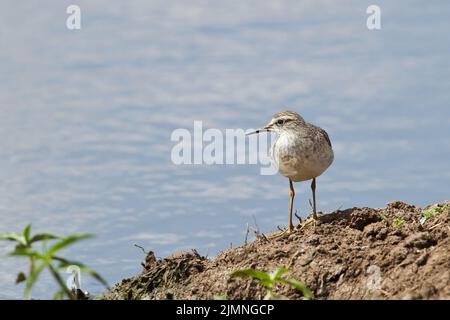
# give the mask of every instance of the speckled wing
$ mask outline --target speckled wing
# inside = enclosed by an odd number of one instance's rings
[[[332,147],[331,141],[329,137],[329,136],[325,130],[319,127],[318,126],[318,130],[320,134],[324,137],[330,147]]]

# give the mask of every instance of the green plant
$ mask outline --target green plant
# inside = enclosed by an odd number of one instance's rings
[[[406,221],[405,222],[404,218],[400,217],[398,217],[393,221],[393,225],[396,227],[399,227],[403,225]]]
[[[366,293],[363,299],[368,300],[372,300],[373,298],[374,293],[371,289],[367,289]]]
[[[249,268],[250,269],[237,270],[230,275],[233,277],[249,277],[258,281],[262,285],[267,288],[267,293],[265,297],[266,300],[278,298],[283,297],[274,293],[274,288],[277,283],[288,285],[296,289],[302,293],[304,299],[312,299],[313,297],[311,290],[302,282],[298,281],[294,279],[290,279],[282,277],[285,273],[289,272],[289,270],[285,268],[279,268],[271,273],[270,274],[265,272]]]
[[[446,210],[450,208],[449,207],[448,205],[445,205],[441,207],[437,207],[423,211],[421,221],[420,219],[421,224],[425,223],[428,220],[433,218],[438,215],[442,213]]]
[[[384,221],[385,221],[388,226],[391,226],[393,222],[392,221],[392,220],[383,214],[382,213],[378,213],[378,216]]]
[[[77,234],[64,237],[46,233],[31,235],[31,225],[28,225],[22,233],[8,233],[0,234],[0,240],[12,241],[16,243],[14,250],[9,253],[10,256],[23,257],[27,258],[29,264],[28,273],[20,272],[17,276],[16,283],[26,282],[24,294],[24,299],[29,299],[33,288],[42,272],[47,269],[55,280],[59,287],[59,291],[55,293],[54,298],[59,299],[66,297],[69,299],[78,299],[80,290],[72,290],[68,288],[61,275],[59,270],[64,270],[71,266],[76,266],[82,272],[90,275],[106,287],[108,287],[107,283],[98,273],[79,262],[69,260],[57,255],[60,251],[82,240],[93,237],[92,235],[86,234]],[[33,245],[40,242],[42,243],[41,251],[34,249]],[[50,241],[52,245],[48,247]]]
[[[392,219],[388,217],[381,213],[378,213],[378,215],[387,225],[388,226],[400,227],[402,225],[406,222],[404,218],[402,217],[398,217],[394,219]]]

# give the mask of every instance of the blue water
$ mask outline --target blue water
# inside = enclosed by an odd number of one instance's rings
[[[366,1],[224,1],[211,3],[207,1],[75,1],[82,9],[82,30],[71,31],[66,28],[66,7],[74,1],[23,1],[1,0],[0,21],[0,232],[21,230],[30,222],[35,230],[64,234],[89,232],[98,236],[65,253],[71,259],[83,261],[103,274],[111,284],[139,272],[144,255],[134,244],[138,244],[162,257],[179,250],[198,249],[200,253],[212,256],[229,247],[243,242],[246,222],[254,226],[254,218],[264,233],[288,222],[288,181],[280,175],[262,176],[258,165],[175,166],[171,160],[171,132],[179,127],[192,130],[194,120],[202,120],[205,128],[254,128],[265,124],[275,112],[291,108],[328,131],[335,149],[335,163],[318,181],[318,207],[322,210],[359,206],[383,207],[390,200],[399,199],[420,206],[449,199],[450,102],[450,6],[447,1],[376,1],[382,11],[382,30],[370,31],[366,28]],[[14,285],[15,273],[27,267],[23,260],[4,257],[10,245],[0,243],[0,298],[21,298],[23,287]],[[305,216],[309,213],[309,185],[297,184],[296,208]],[[51,298],[53,289],[47,274],[32,295],[36,298]],[[103,289],[90,280],[82,278],[83,288],[97,295]]]

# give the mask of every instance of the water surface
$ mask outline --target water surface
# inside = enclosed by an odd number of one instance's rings
[[[144,255],[134,244],[138,244],[162,257],[178,250],[198,249],[200,253],[212,256],[229,246],[243,243],[245,223],[254,224],[254,217],[263,233],[288,223],[288,180],[278,175],[262,176],[257,165],[176,166],[171,161],[171,132],[178,128],[192,129],[194,120],[202,120],[205,128],[252,128],[265,124],[275,112],[285,109],[297,110],[306,120],[325,127],[334,143],[335,163],[318,181],[318,206],[322,210],[360,206],[382,207],[390,200],[400,199],[420,206],[449,199],[450,114],[449,7],[448,1],[377,1],[382,10],[382,31],[369,31],[366,27],[366,9],[369,4],[362,1],[226,1],[211,3],[207,1],[76,1],[82,10],[82,30],[72,32],[65,27],[67,1],[21,1],[3,0],[0,15],[0,214],[0,232],[19,230],[32,222],[34,230],[63,234],[87,232],[98,236],[67,253],[72,259],[82,261],[100,271],[112,284],[139,271]],[[24,267],[23,262],[2,256],[0,260],[0,298],[20,298],[22,287],[14,286],[14,273]],[[296,208],[304,215],[309,213],[309,185],[297,184]],[[34,298],[51,298],[49,277],[36,288]],[[102,288],[84,278],[85,289],[98,294]],[[4,255],[9,247],[1,243],[0,254]]]

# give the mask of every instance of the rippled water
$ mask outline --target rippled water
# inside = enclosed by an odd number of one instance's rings
[[[369,31],[366,27],[366,4],[360,1],[226,1],[211,3],[207,1],[76,1],[82,11],[82,30],[70,32],[65,26],[67,1],[22,2],[3,0],[0,22],[0,232],[19,230],[31,221],[35,230],[64,234],[84,232],[94,233],[98,237],[68,252],[70,258],[83,261],[101,272],[112,284],[137,272],[145,255],[133,244],[138,244],[162,257],[175,251],[193,248],[211,256],[228,247],[242,243],[246,223],[253,225],[253,215],[264,233],[288,221],[288,181],[282,176],[261,176],[257,165],[175,166],[171,161],[171,132],[178,127],[192,130],[194,120],[202,120],[205,128],[251,128],[265,124],[276,111],[292,109],[329,131],[337,155],[334,164],[318,181],[318,206],[322,210],[359,206],[384,206],[389,200],[400,199],[420,206],[449,198],[450,115],[449,6],[447,1],[424,2],[420,1],[378,1],[382,11],[382,31]],[[20,298],[22,287],[14,287],[14,271],[23,266],[21,261],[3,257],[8,248],[3,242],[0,246],[0,298]],[[305,215],[309,212],[307,183],[297,184],[296,208]],[[36,288],[34,298],[52,297],[48,278]],[[85,279],[85,288],[95,294],[103,290],[97,285]]]

